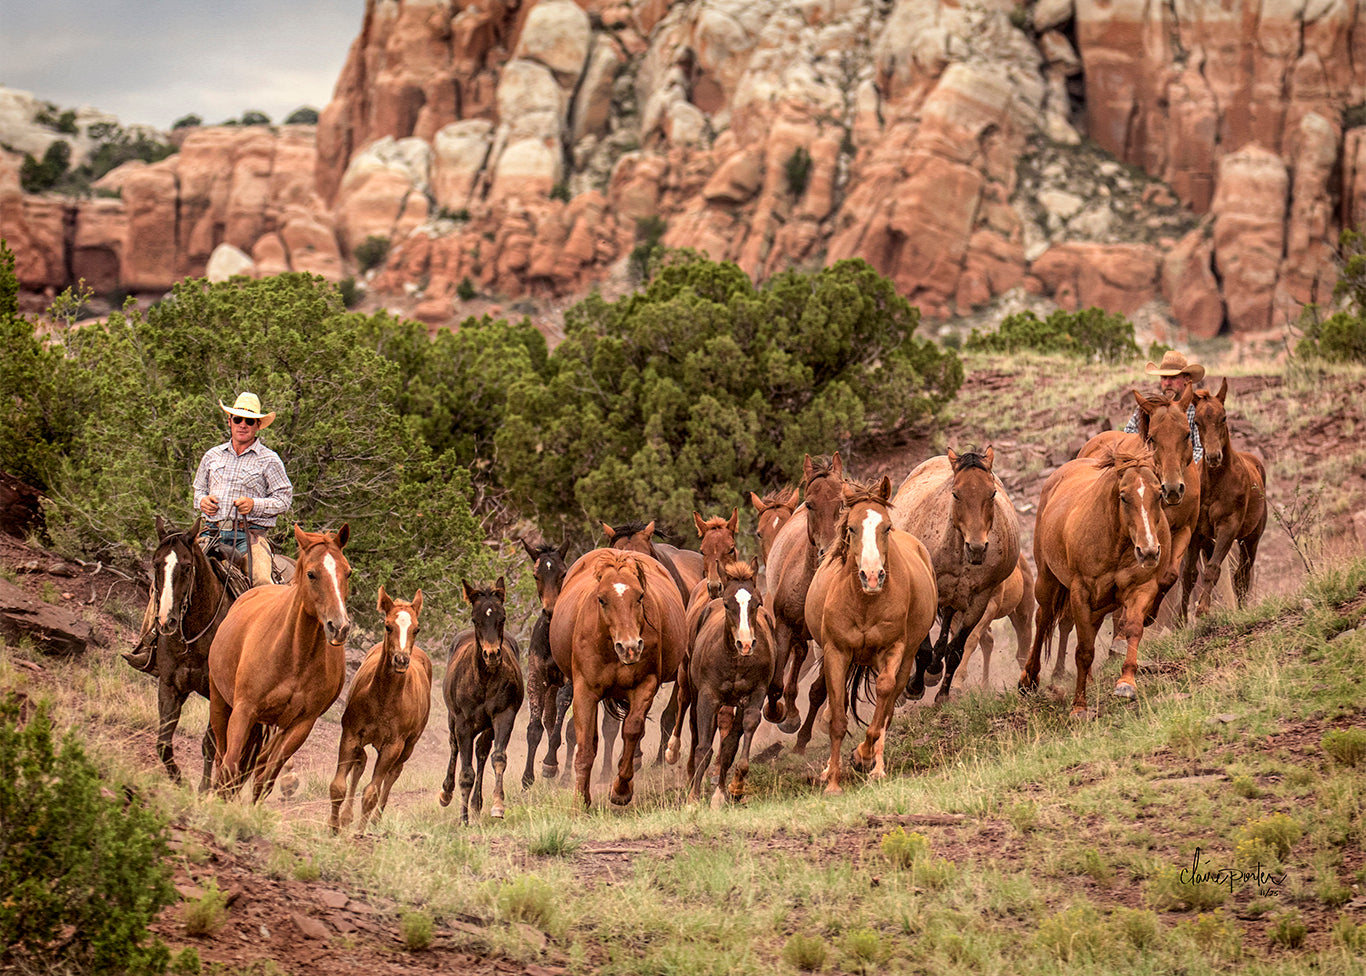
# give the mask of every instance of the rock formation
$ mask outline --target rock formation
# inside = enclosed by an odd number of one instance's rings
[[[368,282],[371,293],[435,324],[458,321],[468,289],[503,298],[566,299],[600,283],[621,287],[642,220],[664,227],[663,242],[734,261],[757,278],[861,255],[933,319],[962,315],[1017,287],[1070,308],[1094,305],[1128,314],[1157,303],[1188,336],[1264,332],[1294,320],[1304,303],[1331,300],[1336,235],[1366,214],[1366,32],[1360,4],[1346,0],[1238,0],[1165,6],[1122,0],[808,0],[488,0],[368,0],[360,33],[317,127],[195,130],[174,158],[109,174],[122,200],[72,201],[17,193],[17,162],[0,163],[0,229],[15,250],[26,289],[57,289],[80,276],[99,286],[154,293],[182,276],[205,274],[216,249],[228,245],[218,264],[261,274],[307,269],[335,280],[355,271],[354,248],[370,236],[390,241],[387,261]]]

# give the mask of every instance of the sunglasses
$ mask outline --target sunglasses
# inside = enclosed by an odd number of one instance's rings
[[[249,426],[256,426],[258,422],[258,418],[242,417],[243,416],[232,415],[232,423],[237,424],[243,424]]]

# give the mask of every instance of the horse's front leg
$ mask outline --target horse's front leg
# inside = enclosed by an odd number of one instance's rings
[[[717,697],[710,688],[699,689],[694,709],[694,731],[693,754],[689,763],[690,785],[688,799],[693,802],[700,797],[701,785],[705,778],[713,755],[713,744],[717,729],[719,705]]]
[[[825,793],[831,795],[841,794],[841,748],[848,726],[846,681],[850,664],[850,656],[828,643],[823,649],[822,668],[828,698],[830,751],[827,764],[820,778],[825,784]]]
[[[268,797],[283,766],[301,746],[311,732],[316,720],[310,719],[298,722],[281,732],[279,736],[272,741],[266,757],[261,760],[256,777],[253,802],[259,802]]]
[[[509,707],[494,715],[492,732],[493,742],[492,765],[494,776],[494,790],[490,816],[497,819],[502,819],[505,813],[504,776],[507,764],[507,745],[511,736],[517,708]]]
[[[926,684],[926,676],[933,657],[933,645],[928,635],[918,645],[915,658],[915,665],[912,676],[905,689],[905,696],[912,700],[920,700],[924,695]]]
[[[1197,599],[1196,616],[1202,616],[1208,613],[1214,590],[1217,586],[1222,574],[1222,565],[1232,546],[1238,526],[1234,518],[1226,518],[1217,525],[1213,551],[1207,558],[1200,581]]]
[[[679,684],[675,681],[671,688],[669,697],[659,722],[661,733],[655,761],[655,765],[663,764],[666,760],[668,742],[669,736],[665,734],[664,729],[674,729],[681,705]]]
[[[814,733],[814,727],[821,708],[826,702],[827,697],[823,668],[813,681],[808,690],[808,709],[793,747],[793,752],[798,755],[804,754]]]
[[[459,752],[459,737],[457,733],[457,723],[453,710],[448,716],[449,754],[448,764],[439,801],[440,805],[444,807],[450,804],[453,797],[456,784],[457,763]]]
[[[600,698],[582,682],[576,680],[574,684],[573,705],[574,730],[576,741],[574,755],[575,787],[587,809],[591,806],[590,780],[598,749],[598,709]]]
[[[737,722],[743,729],[738,760],[735,765],[729,791],[732,800],[737,802],[743,798],[750,766],[750,759],[753,738],[762,718],[763,688],[760,684],[751,694],[748,700],[741,708],[737,708]]]
[[[1137,649],[1144,632],[1144,620],[1146,609],[1156,593],[1157,581],[1152,581],[1129,594],[1122,609],[1116,612],[1115,617],[1123,616],[1126,641],[1126,654],[1121,675],[1115,689],[1115,696],[1131,700],[1136,698],[1136,674],[1138,658]]]
[[[203,762],[202,775],[199,789],[201,793],[209,791],[212,780],[212,770],[217,754],[216,745],[211,724],[207,726],[201,742],[201,753]]]
[[[969,636],[983,618],[995,588],[989,591],[975,595],[966,608],[958,614],[959,620],[958,630],[954,632],[951,625],[952,617],[948,629],[950,637],[947,647],[945,662],[945,676],[936,694],[935,704],[941,704],[948,699],[954,677],[962,659],[964,649]]]
[[[787,664],[791,651],[792,629],[781,615],[774,613],[774,667],[767,692],[767,702],[765,708],[765,716],[769,721],[779,725],[780,730],[787,732],[795,731],[799,727],[788,714],[784,696]]]
[[[352,802],[354,788],[348,792],[347,781],[354,767],[358,766],[363,770],[368,759],[356,733],[343,727],[339,745],[337,766],[329,788],[331,807],[329,825],[333,834],[337,834],[342,826],[352,821]]]
[[[558,686],[551,686],[546,708],[550,721],[547,749],[542,765],[542,776],[547,779],[556,779],[559,774],[559,751],[564,737],[564,723],[572,704],[573,692],[572,688],[567,682]],[[566,755],[566,762],[570,761],[569,752],[572,752],[574,731],[572,724],[568,730],[569,742]]]
[[[678,701],[678,705],[665,754],[666,761],[673,766],[677,764],[681,749],[681,737],[683,726],[690,709],[695,708],[694,694],[688,675],[688,663],[685,659],[678,669],[675,687]]]
[[[361,816],[356,833],[362,834],[373,816],[377,821],[387,799],[387,784],[397,777],[398,772],[402,767],[401,760],[405,744],[402,739],[393,739],[387,741],[379,748],[371,778],[362,795]]]
[[[476,768],[474,785],[470,803],[472,810],[476,813],[482,812],[483,806],[483,785],[486,765],[493,743],[493,728],[490,726],[477,736],[475,743]]]
[[[1070,594],[1070,604],[1071,614],[1077,637],[1076,658],[1076,667],[1077,673],[1072,713],[1073,717],[1084,717],[1087,713],[1087,686],[1095,654],[1096,626],[1093,613],[1082,592],[1082,588],[1078,586]]]
[[[952,623],[956,608],[947,605],[940,608],[939,620],[940,624],[938,635],[934,643],[934,651],[931,663],[926,672],[926,677],[932,681],[938,678],[943,672],[947,652],[952,631]]]
[[[886,735],[894,707],[900,680],[904,681],[904,673],[901,667],[906,650],[904,642],[899,641],[888,651],[883,654],[875,685],[876,704],[874,712],[867,728],[864,741],[854,750],[852,763],[859,769],[870,769],[869,778],[875,780],[885,778],[884,754]],[[951,671],[945,682],[951,678]]]
[[[618,769],[618,774],[609,796],[611,802],[619,806],[628,804],[633,796],[633,780],[635,769],[635,757],[644,733],[646,718],[659,686],[658,675],[649,675],[638,685],[632,689],[628,697],[630,704],[629,711],[621,726],[622,742],[622,754]]]
[[[174,759],[173,750],[174,733],[178,725],[186,695],[177,691],[169,675],[159,675],[157,688],[159,723],[156,744],[158,756],[163,763],[171,779],[178,784],[182,781],[182,774]]]
[[[521,781],[524,789],[529,789],[535,781],[534,769],[536,753],[539,748],[546,727],[547,700],[553,701],[553,697],[546,685],[543,666],[533,659],[526,678],[526,697],[529,704],[529,716],[526,734],[527,751],[526,762]]]

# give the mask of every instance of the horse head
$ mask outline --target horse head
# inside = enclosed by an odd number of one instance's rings
[[[204,518],[200,515],[190,529],[183,532],[168,527],[159,515],[154,520],[160,541],[153,557],[153,580],[156,608],[155,622],[159,633],[164,636],[174,636],[181,633],[196,581],[196,540]]]
[[[840,514],[843,503],[842,489],[843,483],[843,471],[840,456],[837,450],[828,463],[820,459],[813,460],[809,454],[804,457],[802,490],[804,494],[807,511],[807,541],[818,554],[823,554],[835,541],[839,530]]]
[[[839,529],[839,538],[832,557],[844,561],[851,571],[855,571],[864,594],[879,594],[887,580],[888,541],[892,525],[889,511],[892,489],[889,477],[885,476],[873,486],[846,483],[842,491],[845,507]]]
[[[1216,395],[1201,389],[1195,393],[1196,412],[1195,417],[1204,452],[1204,461],[1212,469],[1217,469],[1223,465],[1230,443],[1227,424],[1226,401],[1228,382],[1225,376]]]
[[[1154,454],[1155,464],[1164,503],[1173,507],[1181,502],[1186,490],[1184,471],[1193,459],[1193,445],[1187,412],[1195,397],[1195,388],[1188,386],[1179,400],[1173,401],[1161,396],[1147,396],[1135,390],[1131,391],[1140,410],[1139,435]]]
[[[567,539],[559,548],[546,544],[533,547],[523,538],[522,543],[533,565],[533,573],[537,588],[538,598],[545,613],[553,613],[567,569],[566,558],[569,545]]]
[[[336,647],[344,644],[352,624],[346,608],[351,567],[342,550],[349,539],[349,524],[344,523],[336,534],[304,532],[296,522],[294,529],[299,554],[294,583],[300,586],[304,604],[322,625],[328,642]]]
[[[604,522],[602,528],[612,549],[631,551],[656,558],[656,553],[652,541],[656,525],[653,520],[647,523],[633,522],[614,527]]]
[[[493,585],[475,588],[462,578],[463,596],[472,608],[472,619],[476,648],[485,666],[489,668],[496,668],[501,660],[506,616],[505,607],[505,582],[501,575]]]
[[[600,563],[595,574],[595,593],[600,621],[607,632],[619,661],[626,665],[633,665],[640,661],[644,651],[645,600],[646,580],[644,565],[633,556],[622,553]]]
[[[766,561],[770,550],[779,531],[792,515],[800,501],[800,493],[798,488],[790,488],[771,492],[762,498],[752,491],[749,497],[756,514],[755,536],[759,538],[762,558]]]
[[[982,455],[969,452],[959,455],[950,449],[947,454],[953,473],[951,523],[964,541],[964,561],[972,565],[981,565],[985,560],[995,515],[996,480],[992,472],[995,451],[989,446]]]
[[[1133,544],[1135,557],[1139,564],[1145,567],[1155,566],[1161,558],[1162,550],[1160,527],[1165,524],[1160,486],[1153,467],[1152,452],[1145,450],[1139,454],[1131,454],[1115,451],[1108,457],[1117,474],[1117,493],[1121,526]]]
[[[423,595],[420,588],[411,602],[391,599],[381,584],[378,593],[377,609],[385,618],[385,631],[382,654],[388,660],[390,671],[401,674],[407,671],[420,627],[418,618],[422,607]]]
[[[738,508],[734,508],[729,519],[718,516],[705,520],[695,510],[694,520],[700,539],[700,548],[703,558],[703,568],[709,596],[714,599],[720,594],[723,583],[722,574],[722,564],[737,561],[736,534],[738,530]]]
[[[748,657],[753,654],[757,631],[757,614],[762,603],[753,569],[748,563],[733,561],[724,567],[725,584],[720,594],[726,614],[726,630],[734,650],[740,657]]]

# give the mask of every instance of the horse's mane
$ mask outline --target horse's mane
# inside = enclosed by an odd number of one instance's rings
[[[1101,469],[1113,469],[1118,473],[1133,467],[1146,466],[1152,468],[1155,463],[1154,452],[1146,448],[1136,450],[1116,445],[1114,445],[1097,457],[1097,467]]]
[[[991,469],[987,465],[984,455],[973,452],[966,452],[957,455],[957,460],[952,466],[954,473],[975,468],[991,473]]]
[[[765,508],[778,507],[788,507],[787,500],[791,495],[793,489],[790,484],[769,492],[765,494],[761,500]]]
[[[729,523],[729,519],[723,515],[719,515],[702,521],[703,531],[710,529],[726,527]]]
[[[724,565],[722,572],[723,576],[730,581],[755,583],[756,579],[755,570],[750,563],[743,561],[734,561]]]
[[[868,483],[846,480],[844,484],[844,506],[841,511],[839,524],[836,533],[836,542],[827,553],[826,559],[834,558],[841,561],[848,556],[848,539],[849,517],[855,506],[863,503],[876,504],[890,511],[894,504],[888,499],[884,499],[879,491],[881,482]]]
[[[806,490],[812,482],[818,479],[833,474],[833,457],[819,456],[811,458],[811,472],[809,477],[803,477],[802,488]]]
[[[614,538],[629,537],[633,536],[641,532],[648,527],[649,523],[640,521],[632,521],[616,526],[612,526]]]
[[[531,557],[533,561],[544,555],[554,552],[558,552],[558,547],[549,543],[541,543],[531,548]]]

